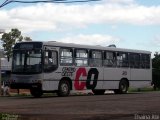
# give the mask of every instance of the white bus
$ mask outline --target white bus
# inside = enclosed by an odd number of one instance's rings
[[[41,97],[43,93],[48,92],[57,92],[58,96],[68,96],[71,90],[85,90],[89,89],[93,91],[94,94],[104,94],[105,90],[112,90],[116,93],[127,93],[129,87],[132,88],[140,88],[150,86],[152,78],[151,52],[147,51],[126,49],[123,49],[112,47],[92,46],[67,43],[56,42],[52,41],[53,42],[24,42],[18,43],[14,46],[13,53],[12,75],[11,80],[11,89],[30,89],[31,94],[35,97]]]

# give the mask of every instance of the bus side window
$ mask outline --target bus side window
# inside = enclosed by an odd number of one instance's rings
[[[141,54],[141,68],[144,68],[149,69],[150,67],[150,55],[145,54]]]
[[[78,66],[88,66],[88,50],[84,49],[76,49],[75,52],[75,65]]]
[[[136,53],[131,53],[129,54],[130,66],[132,68],[140,68],[140,54]]]
[[[117,67],[121,67],[122,65],[122,55],[119,53],[117,53]]]
[[[117,67],[128,67],[129,66],[128,61],[128,53],[126,53],[118,52],[117,55]]]
[[[129,55],[129,62],[130,68],[134,68],[134,55],[135,54],[131,53]]]
[[[61,48],[60,51],[60,63],[62,66],[73,65],[73,49],[69,48]]]
[[[104,52],[104,58],[103,65],[109,67],[116,67],[116,52],[113,52],[108,51]]]
[[[138,54],[135,54],[135,64],[134,68],[140,68],[140,54],[136,53]]]
[[[56,70],[58,66],[57,59],[57,52],[56,51],[52,51],[48,50],[49,51],[45,51],[44,60],[44,71],[46,72],[50,72],[55,70],[55,68]]]
[[[146,55],[146,68],[149,69],[150,69],[150,55]]]
[[[102,52],[100,51],[94,51],[96,50],[92,51],[91,49],[90,54],[90,66],[93,67],[101,67],[102,65]]]

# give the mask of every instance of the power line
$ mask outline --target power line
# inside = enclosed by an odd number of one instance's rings
[[[26,4],[37,3],[82,3],[89,2],[100,1],[102,0],[74,0],[70,1],[64,0],[49,0],[39,1],[41,0],[37,1],[27,1],[13,0],[7,0],[2,4],[0,5],[0,9],[1,8],[7,5],[7,4],[14,3],[26,3],[24,4],[28,3]]]
[[[0,5],[0,8],[6,5],[10,0],[6,0],[5,3],[4,1],[2,5]]]

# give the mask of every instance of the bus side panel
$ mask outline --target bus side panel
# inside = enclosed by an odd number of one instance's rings
[[[62,69],[61,71],[62,68],[60,66],[57,70],[49,73],[43,73],[43,79],[44,77],[42,85],[42,89],[47,91],[48,90],[58,90],[59,81],[60,81],[62,77],[61,73]]]
[[[96,83],[95,87],[94,88],[95,89],[102,89],[103,81],[103,68],[97,67],[98,68],[94,67],[76,67],[76,71],[73,78],[72,85],[73,90],[82,90],[91,89],[93,88],[92,85]],[[91,86],[91,87],[87,87],[87,86]]]
[[[97,69],[98,73],[97,85],[96,85],[95,89],[103,89],[103,79],[104,81],[103,77],[104,71],[103,72],[103,67],[99,67],[94,69]],[[93,76],[94,77],[93,75],[91,79],[94,80]],[[92,83],[91,82],[91,84],[92,84]]]
[[[103,88],[106,89],[118,89],[119,87],[119,83],[122,78],[125,78],[129,80],[130,78],[130,69],[128,68],[106,68],[105,66],[104,71],[104,79]]]
[[[146,87],[151,85],[152,75],[151,69],[131,69],[131,74],[130,87],[135,88],[141,88]]]

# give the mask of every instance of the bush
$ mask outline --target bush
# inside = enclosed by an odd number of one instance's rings
[[[153,69],[152,72],[152,84],[155,90],[158,88],[159,90],[160,88],[160,69]]]

